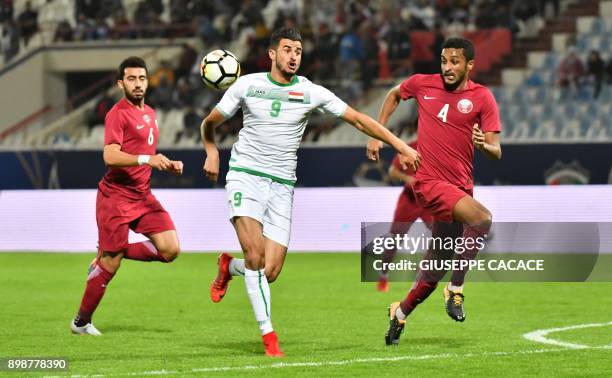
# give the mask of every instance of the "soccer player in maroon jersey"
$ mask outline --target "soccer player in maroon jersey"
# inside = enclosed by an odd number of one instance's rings
[[[449,38],[444,44],[441,53],[441,74],[423,75],[414,75],[389,91],[381,108],[379,121],[384,125],[401,100],[415,98],[418,104],[418,151],[422,158],[413,189],[418,200],[435,218],[432,233],[433,237],[461,237],[475,240],[486,237],[493,219],[490,211],[473,197],[473,185],[472,162],[475,147],[490,159],[500,159],[502,154],[499,135],[501,128],[497,104],[491,92],[486,88],[469,80],[469,73],[474,67],[474,47],[469,40],[461,38]],[[428,297],[446,272],[420,270],[417,275],[415,283],[405,299],[401,302],[392,303],[389,308],[390,324],[385,340],[387,344],[398,344],[407,317],[417,305]],[[444,290],[446,310],[449,316],[457,321],[465,320],[463,286],[466,270],[455,270]],[[424,258],[429,260],[454,258],[459,259],[475,259],[479,245],[475,243],[459,255],[450,250],[434,250],[431,246]],[[369,142],[367,155],[373,160],[378,159],[379,143]]]
[[[129,57],[119,65],[117,85],[124,91],[124,97],[106,114],[103,158],[108,170],[99,184],[96,203],[96,216],[99,238],[98,255],[90,267],[85,290],[78,313],[70,326],[72,332],[78,334],[101,335],[90,319],[103,296],[107,286],[119,268],[122,258],[143,261],[158,261],[166,263],[173,261],[179,255],[179,243],[173,222],[167,212],[150,191],[151,168],[180,175],[183,170],[183,162],[171,160],[156,152],[158,129],[155,110],[143,103],[148,84],[146,63],[140,57]],[[147,236],[149,241],[128,244],[129,229]]]
[[[389,176],[396,181],[400,181],[404,183],[404,189],[400,195],[397,202],[390,231],[393,235],[397,234],[402,235],[407,233],[410,229],[412,224],[420,218],[426,223],[430,229],[433,222],[433,217],[417,202],[412,186],[416,180],[414,170],[409,167],[403,168],[400,162],[400,155],[396,154],[389,169]],[[383,292],[388,292],[388,270],[383,270],[379,278],[377,285],[377,290]],[[382,259],[383,263],[387,263],[392,262],[397,250],[394,248],[385,251]],[[417,149],[418,143],[415,141],[409,145],[412,149]]]

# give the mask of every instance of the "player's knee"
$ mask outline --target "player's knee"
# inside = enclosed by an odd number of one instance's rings
[[[279,267],[273,267],[269,269],[266,269],[266,276],[269,283],[276,281],[276,280],[280,274],[281,268]]]
[[[487,229],[487,230],[491,227],[492,223],[492,215],[490,211],[486,209],[482,212],[482,213],[479,220],[479,225],[482,227]]]
[[[265,264],[265,255],[264,251],[263,246],[260,246],[255,243],[245,242],[247,243],[243,243],[243,250],[245,257],[245,263],[253,269],[260,269],[264,268]]]
[[[487,230],[491,227],[492,223],[492,215],[489,210],[485,209],[482,209],[482,210],[478,212],[476,216],[469,222],[469,226],[476,227]]]
[[[167,262],[171,262],[175,260],[178,256],[180,252],[180,248],[178,244],[179,243],[173,243],[173,244],[160,251],[160,253],[166,261]]]
[[[121,264],[122,259],[120,254],[113,254],[103,253],[99,260],[100,266],[106,270],[111,273],[115,273],[119,268]]]

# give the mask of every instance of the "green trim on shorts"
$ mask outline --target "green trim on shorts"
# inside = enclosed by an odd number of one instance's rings
[[[242,172],[261,177],[267,178],[275,182],[291,186],[295,186],[296,180],[291,180],[285,179],[265,173],[254,170],[247,168],[231,166],[230,165],[229,170],[232,171]]]

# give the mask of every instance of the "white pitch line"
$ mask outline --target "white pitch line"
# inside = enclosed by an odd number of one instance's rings
[[[379,357],[331,361],[309,362],[298,362],[290,363],[280,362],[272,364],[233,366],[195,368],[188,370],[159,370],[139,372],[124,373],[96,374],[96,377],[142,376],[156,376],[219,372],[238,371],[245,371],[269,369],[309,367],[339,366],[366,363],[372,363],[406,361],[434,360],[439,359],[461,358],[520,355],[537,354],[556,352],[565,352],[573,350],[566,348],[544,349],[513,351],[485,352],[480,353],[452,354],[445,353],[445,354],[411,355],[391,357]],[[48,376],[44,378],[62,378],[93,377],[93,375],[75,375],[69,376],[66,375],[62,376]],[[612,349],[612,345],[605,345],[607,346],[585,347],[588,349]]]
[[[539,330],[523,334],[523,337],[531,341],[552,345],[560,346],[572,349],[586,349],[591,347],[587,345],[571,343],[563,341],[553,339],[545,337],[550,333],[566,331],[570,330],[587,328],[598,327],[612,326],[612,321],[605,323],[596,323],[576,325],[564,327]]]

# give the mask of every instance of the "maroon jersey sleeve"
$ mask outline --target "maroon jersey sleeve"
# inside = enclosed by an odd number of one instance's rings
[[[501,124],[499,116],[499,112],[497,104],[495,98],[489,90],[485,90],[484,102],[480,117],[480,127],[483,132],[501,132]]]
[[[400,85],[400,95],[402,100],[406,100],[416,96],[416,89],[420,80],[422,75],[418,74],[417,75],[413,75],[407,79],[403,81]]]
[[[104,145],[114,144],[123,145],[123,126],[120,114],[116,109],[112,109],[112,110],[108,112],[105,119]]]

